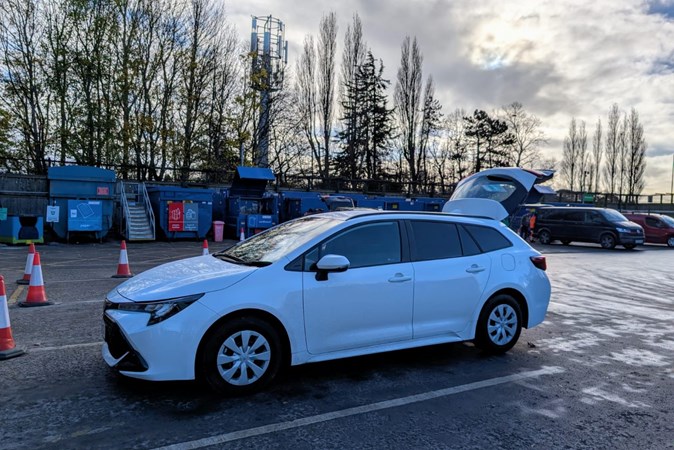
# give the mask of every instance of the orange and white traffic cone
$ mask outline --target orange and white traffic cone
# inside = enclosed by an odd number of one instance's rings
[[[240,236],[240,241],[244,241],[245,239],[244,227],[241,227]]]
[[[29,247],[29,251],[27,256],[25,268],[23,277],[15,282],[20,285],[28,285],[30,281],[30,277],[33,265],[33,261],[35,252],[35,247],[32,242]]]
[[[25,354],[24,350],[17,349],[12,335],[9,317],[7,300],[4,279],[1,275],[0,278],[0,360],[4,360]]]
[[[119,260],[117,272],[112,278],[129,278],[133,276],[130,270],[125,239],[121,243],[120,257]]]
[[[26,299],[24,302],[19,302],[19,306],[25,307],[42,306],[51,305],[52,303],[47,300],[43,279],[40,261],[40,257],[39,252],[35,252],[33,268],[31,274],[30,283]]]
[[[202,250],[202,256],[210,255],[209,254],[208,242],[206,239],[203,241]]]

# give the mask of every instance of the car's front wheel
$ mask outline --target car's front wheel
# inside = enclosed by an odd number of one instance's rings
[[[616,244],[616,240],[613,234],[609,233],[604,233],[600,238],[600,243],[602,247],[603,248],[607,249],[611,249],[615,248]]]
[[[255,317],[243,317],[227,322],[208,336],[204,343],[198,368],[200,375],[212,389],[219,393],[230,395],[239,395],[251,393],[259,390],[273,380],[280,368],[282,360],[280,339],[277,331],[267,322]]]
[[[476,330],[475,341],[476,346],[486,351],[493,353],[502,353],[507,351],[515,345],[520,335],[522,327],[522,314],[519,305],[515,299],[509,295],[502,294],[494,297],[487,302],[483,308],[479,317]]]
[[[547,245],[551,243],[552,239],[551,235],[549,231],[544,229],[544,230],[539,231],[538,235],[538,239],[541,244]]]
[[[667,245],[670,247],[674,247],[674,236],[670,236],[667,241]]]

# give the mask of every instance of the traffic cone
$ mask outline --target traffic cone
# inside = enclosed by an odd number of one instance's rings
[[[22,285],[28,285],[30,281],[30,277],[33,265],[33,261],[35,252],[35,247],[32,242],[29,247],[29,251],[27,256],[25,268],[23,278],[16,281],[17,284]]]
[[[31,274],[30,283],[26,299],[24,302],[19,302],[19,306],[25,307],[42,306],[51,305],[52,303],[47,300],[42,273],[39,252],[35,252],[33,267]]]
[[[244,241],[245,240],[245,236],[244,229],[245,228],[241,227],[240,236],[240,241]]]
[[[16,348],[14,340],[12,336],[11,327],[9,317],[7,300],[4,281],[4,279],[0,274],[0,361],[22,355],[26,352]]]
[[[209,254],[208,242],[206,239],[203,241],[202,252],[202,256],[210,255]]]
[[[124,239],[121,243],[120,257],[119,260],[117,272],[112,278],[129,278],[133,276],[130,270],[125,240]]]

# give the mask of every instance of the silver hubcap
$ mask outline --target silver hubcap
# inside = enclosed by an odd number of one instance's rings
[[[605,247],[611,247],[613,244],[613,238],[609,236],[604,236],[602,239],[602,245]]]
[[[242,386],[249,385],[259,380],[269,367],[271,354],[270,344],[265,337],[256,331],[244,330],[236,333],[227,338],[218,351],[217,360],[218,371],[224,380],[233,385]]]
[[[489,317],[487,325],[489,338],[497,345],[505,345],[511,341],[515,335],[517,327],[517,315],[514,309],[510,305],[502,304],[493,309]]]

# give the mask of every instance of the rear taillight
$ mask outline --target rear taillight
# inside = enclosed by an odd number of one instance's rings
[[[544,256],[531,256],[530,259],[534,266],[541,270],[545,271],[547,267],[546,261],[546,257]]]

